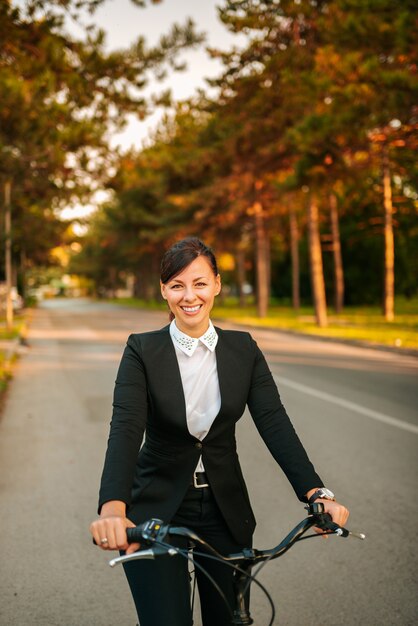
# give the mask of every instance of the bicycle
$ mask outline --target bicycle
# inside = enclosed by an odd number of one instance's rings
[[[296,543],[305,539],[322,536],[317,533],[304,535],[311,527],[319,527],[327,534],[333,534],[343,537],[355,537],[362,540],[366,538],[364,533],[353,532],[339,526],[333,522],[330,515],[324,512],[324,505],[318,501],[305,507],[309,515],[293,528],[283,540],[274,548],[263,550],[259,550],[252,548],[245,549],[241,552],[225,556],[221,555],[189,528],[167,525],[160,520],[154,518],[127,530],[128,543],[140,542],[141,546],[140,550],[134,553],[114,558],[108,563],[112,567],[121,563],[139,559],[154,559],[164,555],[181,555],[188,560],[192,560],[188,550],[176,547],[166,542],[166,538],[177,536],[185,537],[196,546],[201,545],[211,554],[197,552],[201,556],[219,560],[234,569],[235,609],[232,611],[221,589],[200,564],[194,562],[194,567],[199,567],[212,583],[226,604],[231,615],[231,626],[248,626],[254,623],[245,602],[245,595],[252,582],[256,583],[265,594],[270,604],[272,612],[269,626],[273,625],[275,617],[275,605],[268,591],[256,578],[260,571],[270,560],[280,557]],[[262,563],[253,574],[251,569],[258,563]]]

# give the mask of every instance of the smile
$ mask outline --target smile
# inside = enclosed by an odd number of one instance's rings
[[[202,305],[197,305],[192,307],[188,307],[182,306],[181,308],[184,312],[189,313],[194,313],[200,310],[200,309]]]

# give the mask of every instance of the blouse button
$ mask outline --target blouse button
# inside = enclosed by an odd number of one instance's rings
[[[195,447],[198,449],[202,449],[203,446],[201,442],[197,442],[196,444],[195,442]]]

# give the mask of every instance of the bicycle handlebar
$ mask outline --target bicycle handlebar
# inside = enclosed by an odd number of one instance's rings
[[[160,519],[151,519],[136,527],[127,529],[128,543],[140,543],[140,549],[136,552],[110,560],[109,565],[113,567],[118,564],[137,559],[154,559],[161,555],[180,555],[188,560],[192,559],[187,549],[178,548],[166,542],[166,538],[178,536],[185,537],[194,544],[194,554],[222,562],[234,570],[235,610],[232,609],[221,588],[200,563],[194,560],[194,566],[199,568],[216,589],[228,609],[231,616],[231,624],[238,625],[246,625],[254,623],[251,617],[245,600],[247,592],[251,583],[255,583],[262,590],[270,604],[271,610],[271,619],[268,626],[273,626],[275,615],[275,608],[273,600],[268,591],[257,578],[261,570],[269,561],[282,555],[299,540],[321,535],[316,533],[303,536],[312,527],[319,527],[328,534],[336,534],[343,537],[353,536],[363,540],[366,536],[362,533],[354,533],[337,525],[325,511],[324,504],[318,501],[306,506],[309,515],[303,520],[274,548],[260,551],[256,549],[248,548],[238,553],[225,556],[220,554],[200,537],[188,528],[171,525],[165,525]],[[256,563],[261,563],[253,574],[252,569]],[[198,545],[203,547],[204,551],[195,551]]]
[[[312,527],[318,527],[330,534],[335,534],[342,537],[355,537],[359,539],[366,539],[364,534],[350,531],[334,523],[330,515],[324,512],[324,503],[315,502],[305,507],[308,511],[308,517],[303,520],[274,548],[265,550],[259,550],[251,548],[245,549],[241,552],[225,556],[220,554],[194,532],[187,528],[167,525],[158,519],[151,519],[133,528],[127,528],[127,537],[128,543],[141,543],[141,549],[137,552],[112,559],[109,563],[111,567],[127,561],[139,559],[155,558],[163,554],[175,555],[179,553],[179,549],[165,543],[167,537],[174,536],[186,537],[193,542],[204,547],[217,558],[225,562],[238,564],[242,562],[254,564],[258,562],[270,560],[281,556],[297,542]],[[317,535],[310,535],[304,538],[312,537]]]

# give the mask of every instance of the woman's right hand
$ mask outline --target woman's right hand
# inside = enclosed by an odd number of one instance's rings
[[[97,545],[104,550],[125,550],[127,555],[140,549],[140,543],[127,544],[126,528],[135,527],[134,523],[126,517],[119,504],[123,504],[123,509],[125,509],[124,503],[116,502],[109,502],[104,504],[101,511],[100,517],[91,523],[90,527],[90,531]]]

